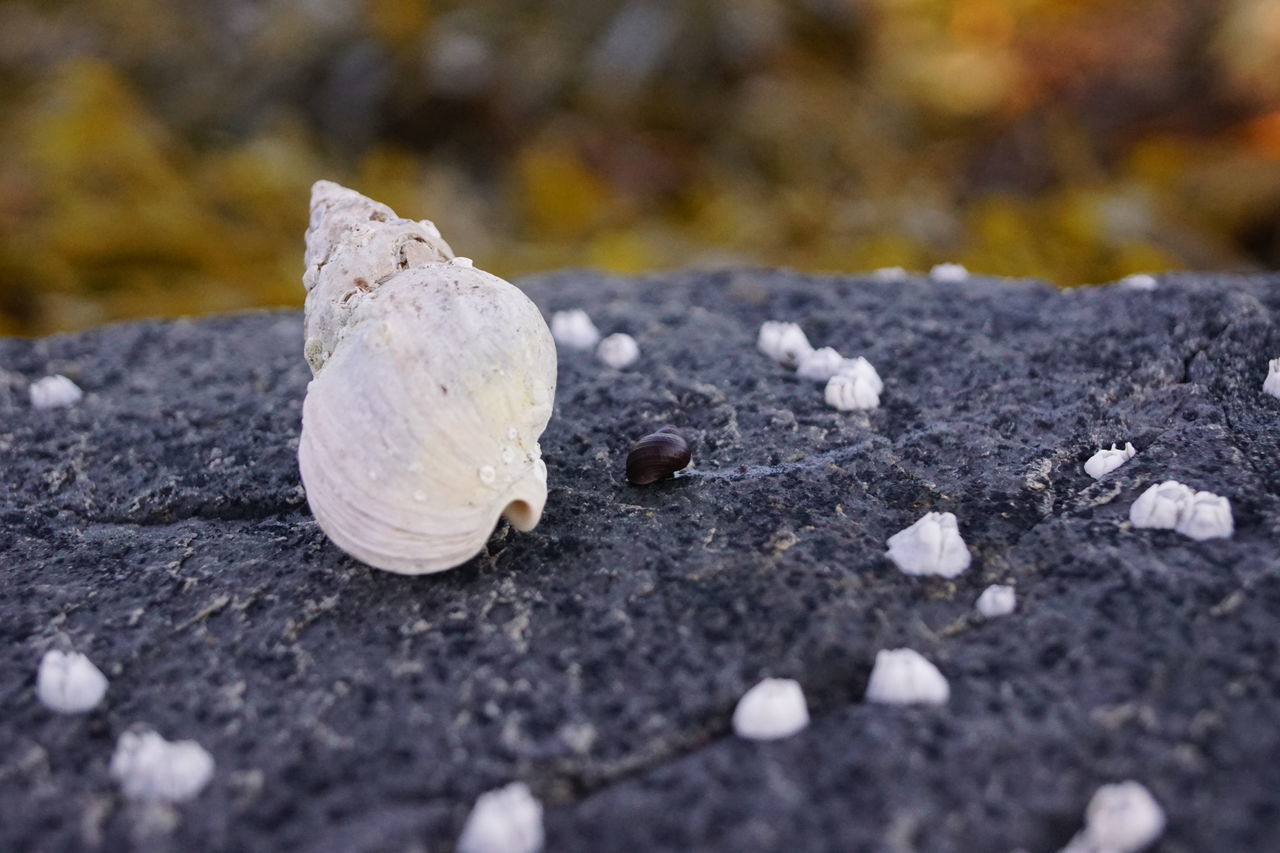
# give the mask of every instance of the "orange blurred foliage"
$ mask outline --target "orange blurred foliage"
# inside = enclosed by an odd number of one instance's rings
[[[700,264],[764,264],[830,272],[960,261],[975,271],[1077,284],[1167,268],[1251,269],[1280,266],[1280,15],[1273,0],[805,0],[612,0],[545,3],[287,0],[9,0],[0,12],[0,333],[34,334],[139,316],[301,303],[300,258],[309,184],[320,176],[346,182],[410,215],[433,218],[458,250],[506,276],[575,264],[628,272]]]

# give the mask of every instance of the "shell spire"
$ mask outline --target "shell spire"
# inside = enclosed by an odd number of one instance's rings
[[[456,256],[430,220],[415,221],[398,217],[391,208],[333,182],[321,180],[312,185],[309,226],[306,233],[304,285],[306,292],[306,355],[314,373],[318,373],[335,346],[341,332],[362,296],[375,290],[400,271],[450,261]]]
[[[501,515],[520,531],[537,525],[547,494],[546,473],[538,441],[552,413],[556,375],[555,344],[538,308],[517,288],[457,258],[431,222],[401,219],[390,208],[336,184],[322,180],[313,186],[306,255],[305,353],[313,373],[304,404],[299,464],[310,507],[324,532],[343,550],[371,566],[399,573],[420,574],[453,568],[480,552]]]

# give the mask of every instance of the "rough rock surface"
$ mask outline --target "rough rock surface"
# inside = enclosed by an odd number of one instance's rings
[[[1150,788],[1170,817],[1159,851],[1280,850],[1280,401],[1261,394],[1268,358],[1280,355],[1280,277],[1170,277],[1153,293],[1107,287],[1059,292],[1041,284],[978,279],[956,284],[734,270],[622,279],[568,272],[524,283],[544,311],[585,307],[603,332],[628,331],[641,344],[641,361],[618,372],[579,352],[562,352],[556,415],[542,441],[553,487],[542,524],[529,535],[498,529],[482,556],[448,573],[412,579],[366,569],[330,546],[307,512],[294,457],[307,373],[296,312],[110,327],[46,340],[0,342],[0,850],[434,851],[450,849],[476,795],[519,778],[545,802],[549,851],[1055,851],[1070,839],[1099,785],[1132,777]],[[218,761],[214,780],[194,802],[172,807],[126,802],[107,773],[116,736],[135,722],[204,745]],[[799,320],[814,343],[871,359],[887,384],[878,411],[841,414],[823,405],[821,384],[802,381],[755,351],[755,331],[764,319]],[[1169,478],[1231,498],[1235,538],[1198,542],[1170,531],[1131,529],[1127,509],[1145,487]],[[975,564],[955,580],[906,577],[883,558],[885,540],[930,510],[955,512]],[[814,721],[798,736],[768,744],[735,739],[729,719],[741,693],[767,675],[800,680]],[[877,649],[912,646],[938,665],[952,687],[945,707],[869,705],[861,698]],[[112,680],[104,703],[87,716],[52,715],[35,699],[35,667],[51,646],[84,651]],[[693,442],[696,467],[684,478],[638,489],[622,479],[627,444],[664,423],[680,427]],[[73,377],[87,397],[71,409],[34,411],[25,384],[54,371]],[[973,601],[991,582],[1017,585],[1018,611],[994,622],[975,615]],[[1139,448],[1133,461],[1096,482],[1081,467],[1097,448],[1127,441]]]

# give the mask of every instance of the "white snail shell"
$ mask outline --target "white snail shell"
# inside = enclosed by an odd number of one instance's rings
[[[324,533],[345,552],[374,567],[404,574],[421,574],[453,568],[480,552],[501,515],[519,530],[528,531],[538,523],[547,495],[546,470],[538,443],[552,412],[556,378],[555,343],[537,307],[514,285],[460,262],[432,224],[398,218],[391,209],[328,181],[313,186],[307,245],[306,355],[314,373],[304,404],[299,464],[309,504]]]

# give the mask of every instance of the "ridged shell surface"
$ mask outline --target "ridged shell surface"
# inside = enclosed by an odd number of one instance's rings
[[[429,224],[397,219],[389,209],[326,181],[313,190],[313,216],[308,238],[307,356],[315,373],[305,398],[298,460],[310,507],[323,530],[338,547],[371,566],[410,575],[454,568],[479,552],[503,514],[518,530],[530,530],[538,523],[548,490],[538,440],[552,413],[556,372],[555,345],[537,307],[513,285],[473,267],[451,263],[452,252]]]

